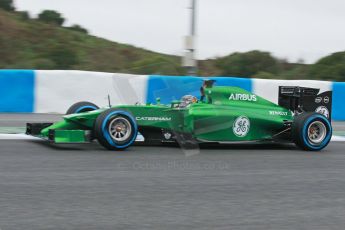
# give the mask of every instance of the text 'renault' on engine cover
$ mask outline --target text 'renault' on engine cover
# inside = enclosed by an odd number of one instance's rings
[[[310,112],[316,112],[324,114],[331,121],[332,103],[332,91],[326,91],[320,94],[320,89],[292,86],[279,86],[279,99],[278,103],[279,105],[288,109],[292,111],[296,111],[303,112],[301,111]]]

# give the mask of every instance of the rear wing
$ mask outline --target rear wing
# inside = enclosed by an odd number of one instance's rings
[[[278,103],[279,105],[288,109],[296,113],[309,112],[316,112],[325,115],[331,121],[332,109],[332,91],[327,91],[320,93],[320,89],[294,86],[279,86],[279,98]]]

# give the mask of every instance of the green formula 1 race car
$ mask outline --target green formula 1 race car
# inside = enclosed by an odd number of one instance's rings
[[[73,105],[67,112],[62,121],[55,123],[27,123],[27,134],[45,139],[55,143],[88,143],[96,139],[101,145],[110,150],[122,150],[132,145],[135,141],[139,131],[144,138],[144,143],[178,143],[183,147],[192,147],[202,143],[222,143],[275,142],[291,142],[305,150],[317,151],[326,147],[330,141],[332,135],[331,114],[332,92],[328,91],[319,95],[319,89],[296,87],[279,87],[279,103],[275,104],[243,89],[235,87],[213,86],[213,81],[207,81],[202,91],[203,99],[198,101],[194,96],[189,95],[185,96],[179,101],[172,101],[170,105],[161,105],[158,99],[156,104],[111,106],[99,109],[96,105],[88,102],[80,102]]]

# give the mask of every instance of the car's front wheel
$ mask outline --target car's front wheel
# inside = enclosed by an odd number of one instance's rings
[[[135,120],[133,116],[129,112],[121,110],[115,109],[109,109],[100,114],[97,118],[94,125],[94,132],[95,136],[101,145],[110,150],[122,150],[128,147],[133,144],[136,139],[138,131],[137,125]]]
[[[96,105],[90,102],[79,102],[74,104],[67,110],[66,115],[80,113],[87,112],[99,109],[100,108]]]
[[[326,147],[329,143],[331,139],[332,135],[332,128],[331,124],[327,118],[323,115],[316,113],[303,113],[303,114],[296,116],[292,125],[292,137],[296,145],[301,148],[305,150],[312,151],[317,151],[322,149]]]

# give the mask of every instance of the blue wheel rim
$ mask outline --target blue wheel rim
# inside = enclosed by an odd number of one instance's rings
[[[131,145],[135,140],[138,132],[137,125],[134,119],[130,113],[123,111],[115,111],[110,113],[109,113],[105,119],[103,120],[102,127],[102,131],[103,135],[107,141],[110,145],[116,148],[121,149],[125,148]],[[126,143],[122,145],[119,144],[114,142],[114,141],[111,137],[107,128],[107,124],[108,124],[110,118],[115,115],[123,115],[128,118],[133,127],[133,137]]]
[[[83,106],[79,108],[78,108],[75,113],[80,113],[85,111],[86,110],[90,111],[97,110],[97,107],[93,106]]]
[[[307,119],[303,127],[302,135],[304,144],[309,148],[314,150],[318,150],[323,148],[327,145],[331,138],[332,132],[332,127],[328,119],[322,115],[316,114]],[[319,119],[323,121],[324,121],[325,124],[328,131],[327,135],[326,136],[322,142],[318,145],[313,145],[309,142],[308,137],[308,128],[311,123],[315,121],[315,119]]]

